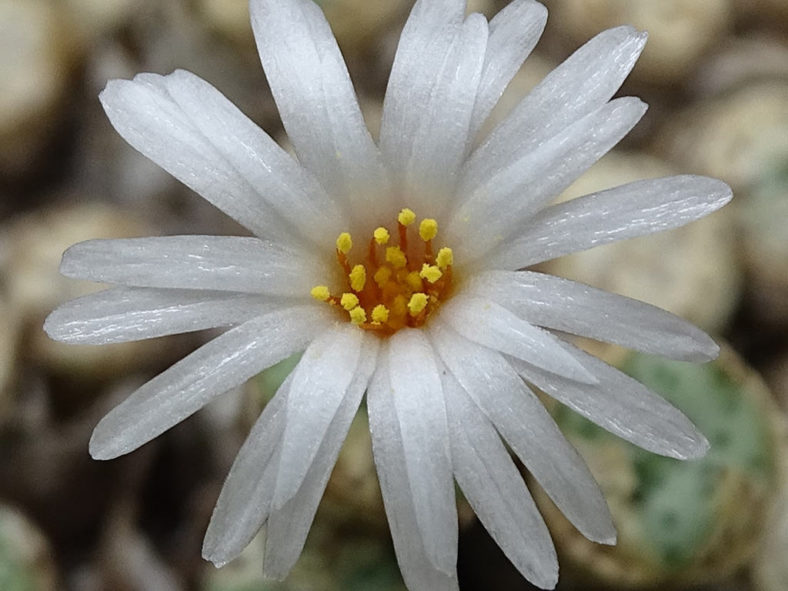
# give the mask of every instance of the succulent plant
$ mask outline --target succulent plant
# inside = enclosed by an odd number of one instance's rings
[[[719,361],[700,366],[631,353],[620,358],[615,365],[659,393],[687,414],[707,437],[712,447],[702,460],[683,462],[654,455],[621,441],[563,407],[556,408],[555,416],[565,433],[587,459],[595,476],[604,489],[620,532],[617,547],[589,546],[565,523],[558,520],[554,511],[547,511],[558,546],[571,557],[582,572],[632,588],[663,584],[684,585],[717,581],[743,565],[755,552],[775,490],[777,455],[775,422],[779,414],[759,378],[745,369],[732,352],[726,351]]]

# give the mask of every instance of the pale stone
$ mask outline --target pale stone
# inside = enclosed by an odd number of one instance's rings
[[[0,172],[24,173],[31,159],[51,137],[55,120],[64,98],[75,53],[75,40],[74,33],[59,4],[42,0],[0,0],[0,93]]]
[[[551,20],[577,42],[583,42],[602,30],[615,26],[627,24],[648,32],[649,39],[644,52],[632,74],[634,78],[653,83],[669,84],[680,80],[693,70],[699,58],[719,41],[731,29],[733,13],[731,0],[619,0],[556,0],[548,5],[551,10]]]

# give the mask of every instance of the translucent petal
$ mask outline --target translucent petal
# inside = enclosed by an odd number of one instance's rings
[[[465,0],[417,0],[402,32],[392,68],[385,96],[380,134],[380,144],[387,166],[396,178],[404,178],[413,152],[413,140],[418,134],[423,125],[425,115],[424,106],[429,103],[432,90],[439,76],[451,47],[461,27],[465,9]]]
[[[484,257],[494,247],[507,243],[512,234],[518,235],[523,224],[548,201],[560,193],[624,137],[637,123],[646,111],[646,105],[636,98],[626,97],[614,100],[560,132],[508,166],[504,166],[469,194],[460,189],[460,194],[468,196],[453,214],[447,229],[449,243],[459,243],[455,253],[458,260],[471,261]],[[474,240],[459,240],[463,236],[473,236]]]
[[[366,216],[368,207],[361,210],[368,198],[367,191],[374,187],[378,191],[385,183],[384,170],[376,147],[365,125],[346,67],[329,26],[318,6],[310,0],[253,0],[250,4],[251,20],[261,61],[285,128],[301,163],[313,173],[329,193],[353,207],[347,211]]]
[[[264,573],[266,577],[282,580],[287,575],[297,560],[302,550],[319,503],[341,448],[376,365],[380,339],[365,333],[361,349],[361,357],[353,380],[327,432],[299,490],[279,511],[272,512],[268,519],[264,557]]]
[[[285,152],[217,90],[188,72],[180,71],[165,77],[153,74],[140,74],[133,80],[111,80],[99,97],[109,118],[116,130],[136,149],[256,234],[288,244],[308,242],[301,229],[317,228],[316,223],[336,221],[335,211],[316,185]],[[323,204],[326,213],[320,218],[318,204]]]
[[[427,556],[439,570],[451,575],[455,571],[457,554],[457,518],[450,460],[447,419],[439,373],[431,346],[421,330],[405,328],[390,337],[388,365],[392,396],[401,434],[409,483],[421,536]]]
[[[614,543],[615,531],[609,511],[600,490],[582,459],[564,437],[541,403],[499,353],[468,341],[439,323],[433,323],[429,332],[441,358],[451,373],[493,423],[506,441],[562,512],[586,538],[603,543]]]
[[[298,491],[344,399],[349,386],[353,380],[359,363],[363,332],[349,322],[337,325],[324,332],[309,345],[293,373],[293,381],[288,399],[285,431],[283,436],[280,468],[273,500],[273,510],[279,510]]]
[[[324,270],[319,259],[303,258],[275,244],[250,237],[203,236],[168,236],[127,239],[93,240],[79,243],[65,251],[60,269],[61,273],[72,278],[142,287],[213,290],[300,297],[307,297],[311,288],[324,279]]]
[[[464,174],[466,191],[470,192],[493,175],[495,170],[518,160],[577,121],[600,108],[613,96],[633,67],[645,44],[646,36],[627,25],[605,31],[593,38],[548,75],[496,128],[472,155]]]
[[[596,379],[586,368],[563,348],[559,339],[543,329],[538,328],[519,318],[509,311],[490,300],[466,295],[456,295],[440,308],[440,320],[468,339],[485,346],[523,359],[550,372],[584,383],[593,383]]]
[[[275,481],[278,472],[281,449],[281,437],[284,431],[287,399],[292,381],[292,373],[282,384],[274,397],[265,407],[238,453],[225,481],[211,518],[203,544],[202,556],[219,567],[236,558],[258,532],[269,515]]]
[[[509,359],[512,365],[522,377],[564,404],[611,432],[636,445],[654,453],[681,459],[692,459],[702,457],[708,449],[709,445],[705,438],[681,412],[640,383],[596,358],[566,344],[600,380],[598,384],[581,386],[568,380],[548,374],[537,368],[515,359]]]
[[[580,283],[548,275],[526,271],[487,271],[475,276],[465,285],[466,293],[489,298],[528,322],[543,327],[617,344],[622,346],[679,360],[703,362],[716,358],[720,349],[710,337],[698,328],[676,316],[649,304],[594,288]]]
[[[405,180],[400,190],[407,195],[407,204],[421,214],[439,217],[457,181],[458,170],[465,158],[469,144],[470,124],[485,56],[487,37],[487,22],[481,14],[473,14],[461,25],[449,27],[434,41],[436,48],[427,47],[425,52],[434,52],[435,65],[425,56],[424,66],[432,65],[434,69],[423,73],[425,80],[408,80],[409,100],[419,100],[417,115],[409,121],[410,128],[393,130],[384,127],[381,140],[385,155],[390,155],[386,133],[395,133],[406,138],[407,144],[397,146],[405,152],[392,156],[391,167],[395,175]],[[423,98],[417,93],[428,90]],[[402,169],[394,168],[401,163]]]
[[[634,182],[549,207],[540,212],[522,226],[516,238],[486,258],[487,267],[515,269],[611,242],[653,233],[681,226],[705,216],[729,202],[732,196],[731,188],[721,181],[701,176],[684,175]]]
[[[532,0],[514,0],[505,6],[489,23],[489,36],[482,75],[472,117],[470,137],[474,138],[509,83],[533,49],[542,33],[547,19],[547,10],[540,4]]]
[[[374,456],[386,512],[399,565],[405,582],[409,589],[428,589],[436,591],[459,591],[456,573],[445,573],[438,569],[428,557],[424,547],[421,528],[418,524],[414,499],[410,487],[405,448],[395,405],[385,349],[382,349],[379,363],[369,387],[367,400]]]
[[[61,306],[49,315],[44,324],[44,329],[51,338],[69,343],[98,345],[131,341],[238,324],[284,305],[256,295],[235,293],[185,290],[169,290],[119,287],[88,295],[71,301]]]
[[[90,443],[90,453],[96,459],[111,459],[132,451],[186,418],[216,397],[241,384],[251,377],[295,352],[303,349],[312,338],[333,320],[333,314],[319,306],[300,306],[274,312],[253,319],[217,337],[142,386],[104,417],[94,430]]]
[[[478,517],[507,556],[526,579],[543,589],[554,589],[558,578],[558,562],[550,534],[519,473],[493,426],[450,374],[442,376],[450,429],[452,461],[455,476],[459,485]]]

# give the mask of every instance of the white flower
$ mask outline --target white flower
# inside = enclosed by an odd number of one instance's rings
[[[206,536],[203,556],[219,565],[235,558],[266,523],[265,573],[283,579],[297,560],[339,449],[366,391],[377,468],[398,560],[411,590],[456,590],[457,525],[453,476],[482,521],[520,572],[539,587],[554,587],[559,569],[550,536],[502,441],[501,436],[575,526],[590,540],[614,544],[615,532],[605,501],[583,461],[565,440],[526,382],[535,386],[619,436],[652,452],[678,458],[700,457],[709,445],[682,414],[638,383],[567,343],[560,334],[572,333],[678,359],[706,362],[719,352],[712,339],[684,321],[652,306],[563,279],[517,269],[593,246],[680,226],[718,209],[732,197],[728,186],[716,180],[691,175],[642,181],[548,207],[547,203],[613,146],[640,120],[646,106],[634,97],[611,99],[644,47],[645,35],[625,26],[600,33],[548,76],[477,148],[473,138],[540,35],[546,20],[546,8],[532,0],[515,0],[489,23],[479,13],[465,17],[465,0],[418,0],[404,29],[387,89],[379,146],[366,130],[342,57],[321,11],[309,0],[251,0],[251,17],[261,59],[297,159],[287,154],[208,83],[185,71],[110,81],[100,98],[114,127],[134,147],[256,234],[257,238],[192,236],[88,241],[66,251],[61,268],[64,275],[118,285],[67,304],[51,314],[45,328],[53,338],[74,343],[111,343],[217,327],[233,327],[137,390],[98,424],[89,447],[94,459],[110,459],[137,449],[220,395],[295,352],[306,352],[258,420],[226,480]]]

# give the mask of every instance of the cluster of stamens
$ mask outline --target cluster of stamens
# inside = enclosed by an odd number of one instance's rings
[[[418,226],[419,244],[408,244],[409,227],[416,222],[416,214],[405,207],[397,216],[398,244],[393,244],[389,231],[383,227],[375,228],[363,261],[352,266],[348,256],[353,246],[351,235],[345,231],[336,239],[336,256],[346,278],[348,289],[339,295],[332,294],[326,285],[315,286],[311,291],[312,297],[338,307],[348,314],[351,322],[364,329],[389,335],[404,327],[420,327],[446,296],[451,285],[453,258],[452,249],[445,247],[434,253],[433,241],[438,233],[438,223],[432,218],[422,219]]]

